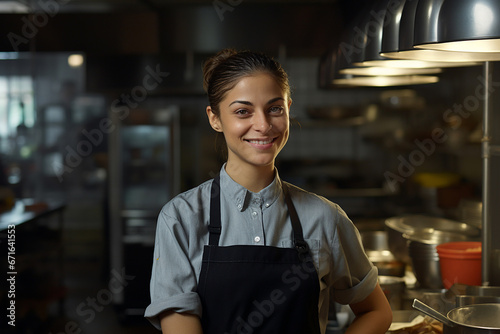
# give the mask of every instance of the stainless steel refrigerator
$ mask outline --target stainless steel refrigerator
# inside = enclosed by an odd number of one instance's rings
[[[108,231],[109,249],[109,274],[110,280],[117,275],[122,277],[121,282],[124,288],[113,291],[113,301],[121,316],[125,319],[135,316],[142,316],[146,306],[150,303],[149,290],[157,216],[163,205],[179,192],[180,167],[179,156],[179,113],[176,105],[166,108],[150,110],[138,109],[130,110],[122,109],[111,116],[113,129],[110,133],[109,144],[109,227]]]

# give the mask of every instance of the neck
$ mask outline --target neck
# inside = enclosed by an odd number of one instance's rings
[[[274,164],[263,166],[256,167],[254,166],[243,166],[227,162],[225,169],[228,174],[233,180],[247,189],[251,191],[256,193],[268,186],[274,179],[275,175]]]

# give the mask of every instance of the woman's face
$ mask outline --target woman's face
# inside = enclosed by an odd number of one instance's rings
[[[208,106],[207,112],[211,125],[216,131],[223,132],[228,148],[228,165],[241,164],[255,166],[265,166],[274,165],[274,160],[287,141],[289,133],[289,109],[291,101],[272,76],[265,73],[260,73],[244,77],[229,91],[219,105],[220,114],[218,118]]]

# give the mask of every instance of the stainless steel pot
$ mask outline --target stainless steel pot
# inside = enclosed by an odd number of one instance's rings
[[[456,306],[461,307],[459,306],[464,306],[476,304],[495,303],[499,303],[500,305],[500,297],[496,296],[489,296],[469,295],[460,295],[456,296]]]
[[[415,298],[412,307],[441,322],[448,327],[457,328],[459,333],[470,334],[477,334],[500,333],[500,303],[477,304],[469,305],[455,308],[449,311],[446,316]]]

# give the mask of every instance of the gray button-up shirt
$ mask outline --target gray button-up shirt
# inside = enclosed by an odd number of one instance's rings
[[[177,196],[163,207],[158,218],[151,283],[151,302],[144,315],[159,329],[159,313],[168,309],[202,315],[200,299],[196,291],[201,267],[203,248],[208,242],[208,227],[210,215],[210,195],[212,179],[192,189]],[[372,292],[377,282],[377,270],[367,258],[363,249],[358,231],[342,209],[336,204],[324,198],[294,186],[290,186],[290,195],[295,206],[303,229],[304,237],[311,250],[320,281],[319,312],[321,329],[324,334],[328,315],[330,288],[334,289],[332,295],[336,302],[343,304],[355,303],[362,300]],[[218,246],[241,245],[255,245],[285,247],[293,247],[293,232],[279,177],[277,172],[274,180],[269,186],[257,193],[253,193],[232,180],[223,166],[220,173],[221,199],[221,234]]]

